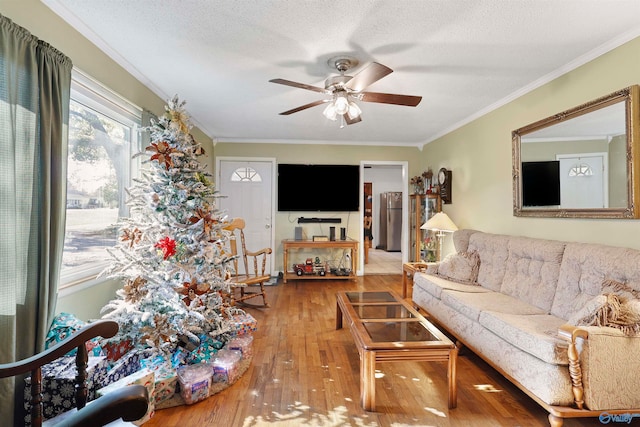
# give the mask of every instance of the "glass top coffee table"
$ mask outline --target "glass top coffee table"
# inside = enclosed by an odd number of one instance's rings
[[[457,403],[456,372],[457,348],[453,342],[419,313],[399,295],[391,291],[379,291],[361,292],[354,291],[336,293],[337,305],[336,329],[342,329],[344,317],[348,324],[360,356],[360,374],[361,406],[368,411],[375,411],[375,362],[420,361],[448,361],[448,408],[455,408]]]

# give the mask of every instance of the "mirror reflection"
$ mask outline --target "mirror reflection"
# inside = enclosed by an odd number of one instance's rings
[[[634,207],[633,198],[638,189],[631,179],[634,137],[631,124],[633,113],[638,107],[632,103],[632,92],[637,92],[637,85],[513,131],[514,177],[514,215],[519,216],[615,217],[637,217]]]

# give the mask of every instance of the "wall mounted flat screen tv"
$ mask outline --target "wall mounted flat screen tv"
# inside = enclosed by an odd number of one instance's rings
[[[277,190],[278,206],[278,211],[300,211],[323,212],[358,211],[360,190],[359,175],[359,166],[355,165],[287,164],[278,164]]]
[[[523,207],[544,206],[557,206],[561,204],[560,195],[560,170],[559,161],[537,161],[533,162],[522,162],[522,181]]]

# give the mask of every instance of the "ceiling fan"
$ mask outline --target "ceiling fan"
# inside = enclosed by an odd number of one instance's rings
[[[327,98],[318,100],[278,114],[283,115],[288,115],[319,105],[328,104],[323,113],[328,119],[333,120],[341,119],[341,128],[345,124],[350,125],[361,121],[361,111],[355,101],[382,103],[415,107],[421,102],[422,96],[414,96],[364,91],[367,87],[393,72],[393,70],[377,62],[373,62],[353,76],[344,75],[347,71],[358,65],[358,59],[347,56],[337,56],[328,60],[329,66],[334,68],[341,74],[337,76],[332,76],[326,79],[324,88],[291,81],[283,79],[271,79],[270,82],[308,90],[317,92],[330,96]]]

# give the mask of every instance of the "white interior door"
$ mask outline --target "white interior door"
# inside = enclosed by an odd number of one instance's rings
[[[605,170],[606,170],[605,153],[594,153],[586,155],[558,155],[556,159],[560,161],[560,180],[561,208],[569,209],[582,208],[604,208],[608,207],[608,187]]]
[[[268,247],[273,247],[273,181],[274,161],[268,160],[227,160],[221,159],[218,164],[218,190],[223,197],[218,199],[220,209],[226,212],[229,218],[241,217],[245,219],[246,225],[244,232],[248,251],[254,251]],[[272,267],[272,260],[268,259],[267,271],[273,274]]]

